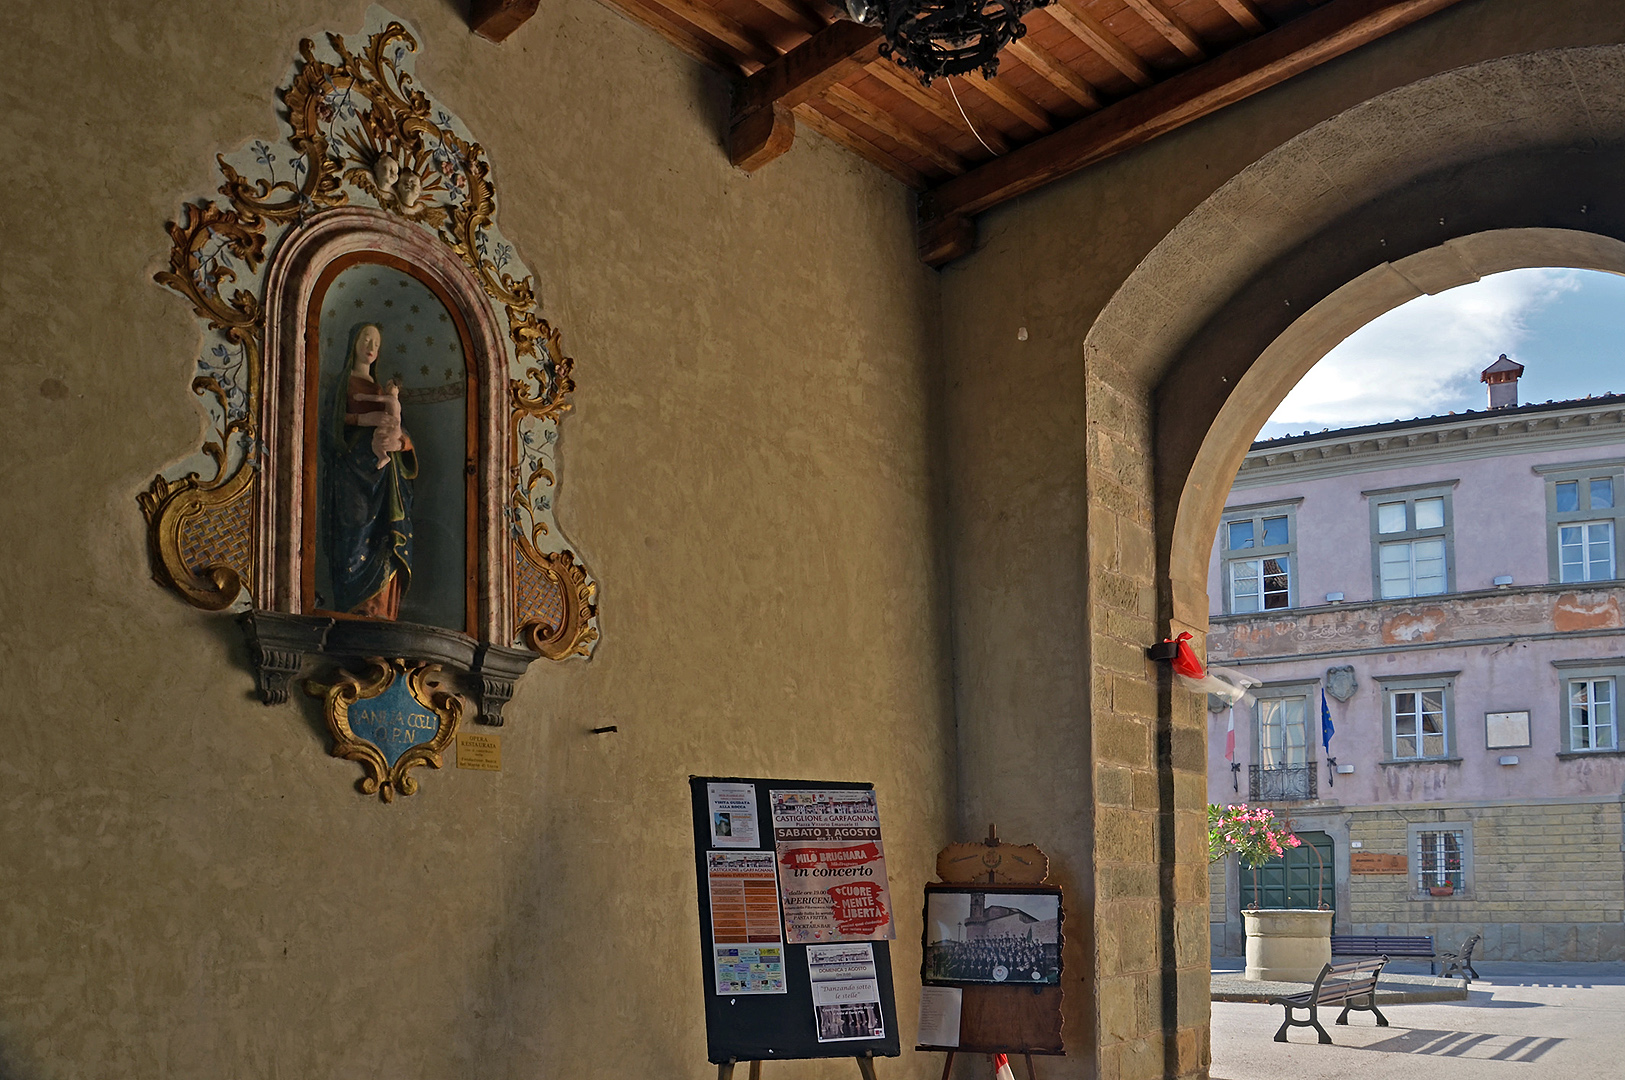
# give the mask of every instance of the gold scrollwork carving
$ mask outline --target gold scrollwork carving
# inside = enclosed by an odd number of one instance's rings
[[[366,772],[356,785],[364,795],[379,794],[383,801],[392,802],[397,791],[403,795],[415,794],[419,786],[409,770],[424,764],[437,769],[443,766],[443,751],[456,734],[462,711],[461,699],[441,688],[439,678],[442,669],[439,664],[423,663],[408,667],[401,660],[370,659],[370,670],[361,677],[341,670],[330,684],[307,680],[306,691],[324,699],[324,716],[333,741],[331,755],[359,762]],[[371,740],[359,736],[352,726],[350,710],[359,703],[382,698],[401,677],[411,701],[430,711],[437,722],[432,738],[406,747],[391,763],[384,749]]]
[[[232,605],[252,576],[254,561],[253,541],[254,471],[244,468],[223,485],[212,488],[201,485],[195,473],[173,482],[157,475],[149,489],[136,497],[147,519],[153,576],[161,584],[176,589],[188,602],[206,610],[222,610]]]
[[[599,632],[592,624],[597,614],[595,583],[589,580],[583,567],[576,563],[573,552],[539,553],[528,544],[520,543],[517,558],[530,566],[521,566],[521,576],[539,576],[544,598],[527,605],[522,602],[520,635],[525,645],[545,658],[557,661],[573,655],[587,655]],[[555,590],[555,595],[546,597],[546,592]],[[521,595],[527,591],[522,582]]]
[[[263,267],[284,236],[321,211],[368,201],[429,231],[470,269],[491,301],[504,310],[512,352],[508,396],[511,446],[506,513],[518,548],[514,558],[556,578],[570,615],[526,634],[545,644],[543,656],[581,654],[595,637],[590,584],[571,556],[538,554],[550,534],[557,428],[575,385],[559,331],[541,317],[535,283],[495,225],[496,191],[484,150],[449,113],[418,88],[406,62],[419,43],[402,22],[390,20],[375,29],[359,52],[350,52],[342,35],[326,34],[330,54],[304,38],[293,78],[280,92],[288,132],[282,141],[217,156],[222,201],[189,202],[167,227],[172,243],[169,266],[154,279],[185,297],[203,324],[207,338],[193,384],[213,427],[198,451],[214,468],[186,465],[183,475],[157,478],[137,499],[147,520],[154,577],[196,606],[216,610],[230,606],[254,577],[255,560],[269,554],[219,545],[217,533],[240,525],[239,499],[251,499],[259,466],[264,324]],[[217,548],[231,553],[199,566],[197,552],[214,556]],[[513,626],[527,621],[516,611]]]

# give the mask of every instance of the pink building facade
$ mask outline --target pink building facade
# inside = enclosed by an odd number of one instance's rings
[[[1216,954],[1241,950],[1240,910],[1272,884],[1271,903],[1333,906],[1338,933],[1433,934],[1442,949],[1478,932],[1486,959],[1625,960],[1625,750],[1616,709],[1625,681],[1625,589],[1619,553],[1625,510],[1625,395],[1420,419],[1256,443],[1234,483],[1210,562],[1210,661],[1256,678],[1255,701],[1227,709],[1210,698],[1209,799],[1217,803],[1254,802],[1272,807],[1315,843],[1315,866],[1271,866],[1259,878],[1229,861],[1214,865],[1211,920]],[[1323,746],[1322,696],[1335,733]],[[1226,758],[1227,728],[1234,722],[1234,760]]]

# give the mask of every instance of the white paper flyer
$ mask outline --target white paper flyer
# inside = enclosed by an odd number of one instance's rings
[[[820,1043],[879,1039],[886,1037],[872,945],[867,943],[832,945],[809,945],[807,954],[817,1038]]]
[[[760,848],[757,818],[757,808],[754,784],[745,783],[707,783],[708,790],[711,847],[716,848]]]

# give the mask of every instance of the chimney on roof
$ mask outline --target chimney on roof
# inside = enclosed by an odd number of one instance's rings
[[[1517,382],[1524,370],[1524,366],[1508,358],[1505,354],[1500,354],[1499,359],[1481,372],[1481,381],[1488,385],[1488,408],[1493,409],[1516,406],[1518,402]]]

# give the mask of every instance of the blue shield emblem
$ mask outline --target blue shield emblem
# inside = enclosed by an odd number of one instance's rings
[[[417,792],[417,782],[407,771],[422,763],[438,769],[442,764],[442,751],[456,733],[462,702],[439,685],[440,665],[421,662],[410,667],[399,661],[377,661],[366,678],[341,671],[333,684],[312,684],[312,691],[324,696],[327,725],[334,740],[332,755],[361,762],[366,772],[357,785],[364,794],[378,793],[385,802],[392,801],[396,792],[407,795]]]

